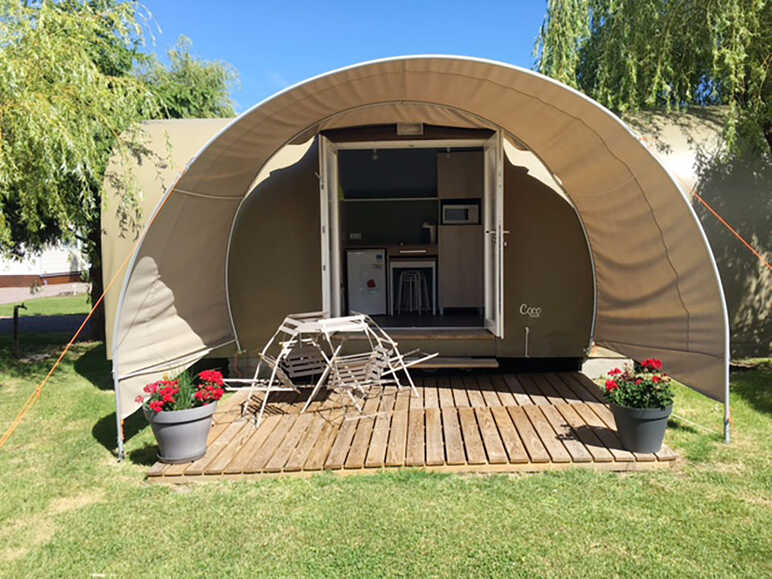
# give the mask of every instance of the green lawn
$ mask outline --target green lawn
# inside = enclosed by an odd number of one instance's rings
[[[435,475],[414,471],[342,478],[327,474],[307,479],[276,479],[253,482],[218,482],[181,487],[149,485],[143,475],[155,452],[152,433],[138,420],[128,426],[137,433],[128,442],[129,461],[118,465],[111,453],[115,433],[110,374],[101,344],[78,343],[37,404],[0,454],[0,574],[8,576],[211,576],[296,575],[335,576],[407,575],[602,576],[616,575],[761,576],[772,574],[772,366],[744,371],[733,375],[734,443],[726,447],[720,440],[721,405],[678,387],[676,413],[716,431],[710,434],[676,419],[668,433],[668,443],[686,458],[676,470],[626,475],[579,470],[537,475],[497,476]],[[12,362],[7,341],[0,341],[0,429],[5,430],[58,351],[40,338],[26,362]]]
[[[19,316],[47,316],[71,314],[87,314],[91,308],[88,295],[84,294],[69,296],[61,296],[26,299],[22,301],[28,307],[28,310],[19,309]],[[11,304],[0,304],[0,317],[13,317],[13,307],[21,302],[16,302]]]

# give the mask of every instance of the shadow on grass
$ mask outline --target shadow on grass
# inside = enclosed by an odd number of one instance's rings
[[[674,417],[670,416],[672,417],[668,420],[667,427],[676,430],[690,433],[691,434],[699,434],[697,430],[691,426],[685,424],[678,419],[678,417]]]
[[[106,359],[106,352],[104,342],[81,355],[74,363],[74,368],[77,373],[85,378],[95,386],[101,390],[113,390],[113,384],[110,367],[112,363]]]
[[[766,414],[772,414],[772,365],[764,365],[751,370],[736,371],[732,373],[731,379],[732,385],[732,393],[744,400],[752,407],[759,412]]]
[[[128,460],[134,464],[142,466],[151,466],[158,461],[158,455],[159,447],[155,444],[147,444],[141,448],[130,451],[127,455]]]
[[[113,412],[98,420],[92,428],[92,436],[104,447],[114,455],[117,456],[117,433],[116,414]],[[128,441],[146,427],[148,426],[147,422],[142,413],[134,413],[125,420],[124,425],[125,440]],[[145,449],[153,449],[153,457],[157,451],[157,447],[153,446],[146,446],[145,448],[136,450],[129,454],[129,459],[138,464],[151,464],[155,461],[154,457],[149,463],[143,462]],[[136,455],[137,460],[135,462],[134,455]],[[147,451],[148,456],[151,451]]]

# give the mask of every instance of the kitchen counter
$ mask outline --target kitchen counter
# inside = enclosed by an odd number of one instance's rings
[[[408,244],[404,245],[384,244],[362,243],[348,243],[345,248],[347,250],[370,249],[385,249],[388,256],[406,258],[413,257],[438,256],[438,244]]]

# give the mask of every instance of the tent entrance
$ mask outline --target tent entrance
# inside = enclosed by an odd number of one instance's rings
[[[503,225],[502,137],[496,132],[491,138],[332,142],[321,134],[319,148],[323,307],[333,315],[361,312],[370,314],[386,328],[452,329],[467,328],[486,329],[496,336],[503,336]]]

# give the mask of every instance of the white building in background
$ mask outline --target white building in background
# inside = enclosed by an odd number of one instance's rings
[[[24,287],[41,286],[82,281],[82,272],[88,272],[88,263],[83,259],[79,244],[56,244],[47,248],[41,253],[29,255],[22,260],[0,258],[0,287]]]

